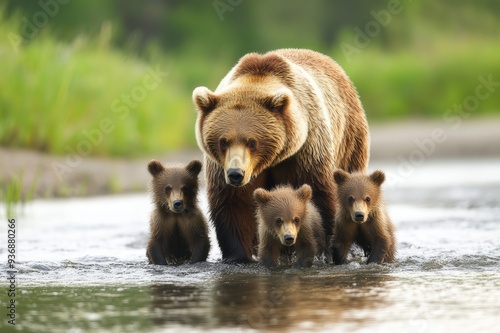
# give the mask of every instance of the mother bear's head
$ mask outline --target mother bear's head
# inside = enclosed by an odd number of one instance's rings
[[[223,168],[226,183],[237,187],[246,185],[264,170],[295,154],[307,140],[308,122],[292,91],[278,71],[272,71],[273,66],[289,66],[285,61],[279,58],[280,63],[276,63],[276,59],[271,59],[258,55],[250,55],[247,61],[243,57],[239,68],[233,69],[230,79],[214,92],[205,87],[197,87],[193,93],[193,100],[198,110],[196,133],[198,145],[206,154]],[[252,70],[245,71],[243,65],[251,62]],[[269,71],[263,71],[266,67]]]

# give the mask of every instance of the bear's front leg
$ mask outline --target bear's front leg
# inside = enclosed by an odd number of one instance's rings
[[[210,247],[210,240],[208,235],[207,224],[205,219],[203,215],[200,211],[196,211],[189,216],[189,223],[183,225],[182,232],[188,243],[189,248],[191,255],[190,263],[194,263],[199,262],[206,261],[209,253]]]
[[[167,264],[164,253],[163,252],[162,247],[158,241],[154,241],[154,242],[149,243],[147,249],[147,256],[150,264],[163,265],[167,265]]]
[[[256,225],[253,207],[241,208],[233,196],[233,199],[228,200],[224,203],[220,201],[212,206],[211,217],[216,230],[217,240],[221,249],[223,261],[227,263],[248,263],[253,262],[252,257],[253,243],[256,236]]]
[[[297,263],[294,265],[297,267],[303,268],[312,266],[316,252],[317,252],[315,247],[314,244],[310,243],[303,243],[301,244],[296,244],[297,258]]]
[[[279,264],[279,260],[281,253],[280,249],[282,247],[279,243],[277,244],[275,239],[268,239],[265,243],[265,245],[259,249],[259,262],[267,268],[276,268]]]
[[[332,239],[332,244],[331,248],[333,260],[335,264],[335,265],[339,265],[346,264],[347,262],[347,256],[352,245],[352,241],[350,242],[345,241],[347,240],[341,241],[337,239],[336,239],[334,235]]]
[[[376,242],[372,248],[372,250],[369,257],[368,258],[367,263],[383,263],[387,253],[388,243],[381,240],[380,240]]]
[[[260,176],[252,180],[252,182],[242,187],[235,187],[225,183],[224,172],[222,168],[209,159],[207,159],[207,191],[210,210],[210,218],[215,228],[218,242],[222,252],[223,261],[227,263],[249,263],[254,262],[252,258],[257,235],[257,225],[255,215],[255,204],[253,198],[253,192],[256,187],[260,187],[262,182]]]
[[[191,258],[190,263],[194,263],[206,261],[207,259],[210,248],[210,243],[208,237],[203,237],[205,238],[201,238],[193,245],[191,250],[192,254]]]
[[[330,262],[334,261],[332,250],[330,243],[333,236],[335,213],[335,189],[336,187],[333,181],[327,180],[314,179],[310,181],[310,183],[313,190],[313,202],[319,210],[321,217],[325,240],[325,248],[324,253],[326,262],[330,263]]]

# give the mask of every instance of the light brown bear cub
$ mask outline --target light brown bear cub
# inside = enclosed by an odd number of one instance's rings
[[[150,263],[161,265],[172,264],[180,264],[188,260],[192,263],[206,261],[210,247],[207,222],[197,204],[198,176],[202,167],[202,163],[196,160],[192,161],[185,167],[164,167],[159,161],[153,160],[148,164],[148,169],[153,178],[151,184],[151,191],[155,207],[150,220],[150,234],[147,249],[147,256]]]
[[[259,243],[258,254],[261,263],[268,268],[277,266],[287,260],[292,253],[296,251],[297,257],[296,267],[311,267],[315,256],[323,254],[326,244],[326,236],[322,226],[322,219],[317,209],[311,201],[312,190],[309,185],[305,184],[296,190],[289,186],[280,186],[271,191],[267,191],[261,188],[254,190],[254,198],[257,203],[257,212]]]
[[[378,169],[369,175],[358,173],[349,174],[341,169],[334,172],[334,179],[337,185],[337,204],[334,229],[331,243],[335,264],[345,264],[347,255],[354,242],[363,248],[365,255],[369,254],[368,263],[389,263],[394,262],[396,242],[393,225],[388,215],[382,199],[381,186],[385,179],[385,174]]]

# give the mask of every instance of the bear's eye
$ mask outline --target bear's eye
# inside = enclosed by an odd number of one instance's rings
[[[279,226],[280,226],[284,223],[283,222],[281,218],[277,218],[276,220],[276,224]]]
[[[294,223],[297,224],[301,221],[300,220],[299,217],[295,217],[294,219]]]
[[[220,149],[223,151],[227,150],[228,146],[228,142],[227,140],[223,138],[224,139],[220,139],[219,146],[220,144]]]
[[[170,186],[166,186],[165,188],[165,192],[166,194],[170,194],[171,190],[172,192],[172,187]]]
[[[353,196],[349,196],[348,199],[349,203],[353,203],[354,201],[354,200]]]
[[[370,203],[371,200],[370,197],[366,197],[365,200],[366,203]]]
[[[247,144],[248,148],[252,150],[256,149],[257,144],[256,140],[252,139],[250,139]]]
[[[187,186],[184,186],[181,188],[182,192],[186,193],[191,191],[191,187]]]

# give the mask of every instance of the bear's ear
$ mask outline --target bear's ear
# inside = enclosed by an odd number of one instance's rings
[[[194,160],[190,162],[185,168],[193,177],[197,177],[200,172],[202,167],[202,163],[201,162],[197,160]]]
[[[253,196],[255,200],[258,204],[265,204],[269,202],[271,198],[271,196],[270,192],[262,188],[259,188],[254,191]]]
[[[334,172],[334,180],[337,185],[341,185],[348,179],[349,175],[348,173],[343,170],[339,169]]]
[[[311,199],[312,195],[312,188],[307,184],[303,184],[300,188],[296,190],[296,194],[298,198],[302,201],[308,201]]]
[[[382,184],[385,180],[385,173],[380,170],[377,170],[372,173],[369,177],[372,182],[379,186],[383,185]]]
[[[215,109],[217,105],[218,101],[217,97],[212,91],[205,87],[196,87],[193,92],[192,99],[196,106],[201,112],[208,113]]]
[[[162,164],[158,161],[157,160],[153,160],[148,163],[148,169],[151,175],[154,176],[158,175],[160,173],[165,170],[165,169]]]
[[[280,113],[284,111],[288,105],[290,101],[290,93],[288,89],[282,89],[278,91],[272,96],[267,97],[263,99],[261,103],[266,108],[272,112]]]

